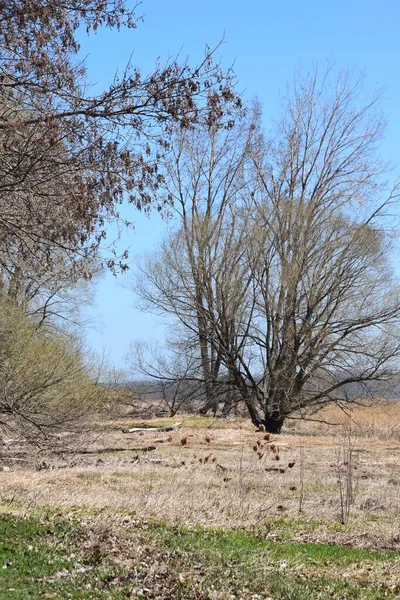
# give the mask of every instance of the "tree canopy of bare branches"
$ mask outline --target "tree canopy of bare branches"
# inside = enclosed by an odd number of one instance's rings
[[[158,172],[158,159],[168,146],[169,126],[177,121],[182,128],[188,127],[205,113],[210,122],[230,118],[229,113],[241,104],[232,87],[232,77],[213,62],[213,52],[207,49],[203,63],[196,66],[174,60],[158,65],[152,74],[142,74],[139,67],[128,64],[101,93],[95,94],[89,85],[85,65],[79,55],[78,28],[94,33],[101,26],[117,30],[123,27],[136,28],[136,7],[123,0],[73,0],[66,4],[60,0],[7,0],[0,3],[0,241],[7,257],[2,267],[13,272],[10,257],[15,255],[26,264],[41,257],[42,265],[49,270],[57,267],[53,250],[54,246],[69,253],[71,265],[89,275],[93,257],[105,236],[106,222],[119,218],[118,205],[126,199],[139,209],[162,208],[156,197],[162,176]],[[123,258],[110,255],[107,262],[110,269],[127,266]]]
[[[226,397],[226,388],[220,384],[224,366],[221,353],[228,337],[234,334],[235,315],[231,314],[232,322],[224,331],[224,341],[217,338],[220,333],[213,322],[214,316],[226,309],[235,312],[240,306],[240,292],[228,299],[221,296],[221,286],[232,285],[235,277],[242,282],[243,268],[238,257],[246,246],[246,229],[237,225],[244,220],[237,215],[237,208],[248,193],[249,185],[247,174],[250,163],[247,147],[253,131],[252,115],[240,121],[240,126],[226,129],[205,122],[191,130],[177,131],[172,139],[171,150],[164,165],[162,190],[174,216],[172,229],[159,252],[144,257],[139,267],[140,275],[132,283],[132,289],[140,294],[142,308],[173,314],[180,324],[179,332],[170,346],[190,357],[192,381],[202,381],[206,398],[205,409],[216,408],[222,394]]]
[[[183,196],[177,206],[187,208],[188,219],[181,208],[181,227],[165,242],[160,255],[147,259],[138,291],[149,305],[176,316],[186,329],[195,333],[198,353],[202,356],[201,335],[209,349],[206,358],[210,369],[215,355],[220,371],[239,392],[254,423],[272,432],[280,432],[283,423],[293,412],[330,402],[343,403],[355,383],[360,394],[369,395],[375,381],[387,381],[399,373],[400,344],[399,329],[400,303],[399,287],[389,260],[393,241],[387,229],[388,206],[393,214],[397,193],[396,185],[388,194],[383,183],[384,168],[376,151],[385,126],[378,110],[379,95],[365,95],[361,79],[355,80],[344,72],[335,77],[329,69],[321,78],[318,71],[298,76],[283,105],[283,114],[270,135],[263,134],[259,125],[261,111],[257,108],[248,134],[239,126],[243,152],[239,168],[222,171],[220,181],[213,173],[214,163],[198,161],[198,143],[174,160],[167,179]],[[226,204],[219,195],[212,213],[206,209],[213,185],[234,191]],[[213,184],[197,188],[200,201],[191,191],[204,178]],[[202,137],[213,156],[208,127]],[[226,154],[234,148],[226,142]]]

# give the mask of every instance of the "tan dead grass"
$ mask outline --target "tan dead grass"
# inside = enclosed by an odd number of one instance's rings
[[[372,405],[365,400],[365,405],[349,405],[345,406],[345,413],[340,407],[333,405],[327,406],[316,413],[305,415],[311,420],[297,420],[289,421],[289,426],[300,432],[315,435],[322,433],[332,434],[332,423],[338,424],[347,427],[352,426],[354,435],[363,437],[368,436],[382,440],[393,439],[400,440],[400,401],[393,401],[389,402],[381,401],[375,401]]]
[[[322,541],[337,541],[341,539],[360,544],[400,545],[400,441],[386,432],[398,428],[400,412],[399,402],[387,406],[389,417],[381,407],[354,410],[354,419],[375,427],[374,434],[360,435],[360,428],[351,421],[351,435],[355,448],[356,499],[348,526],[338,526],[340,507],[337,473],[346,466],[338,463],[338,448],[347,444],[349,420],[340,428],[332,428],[320,423],[297,422],[295,427],[267,442],[246,420],[234,420],[229,428],[217,428],[218,422],[209,427],[185,426],[173,433],[147,432],[123,434],[120,429],[130,425],[128,421],[100,424],[87,436],[74,443],[70,453],[42,453],[35,457],[27,454],[22,461],[12,459],[23,456],[23,448],[12,443],[0,463],[9,466],[10,471],[0,471],[0,500],[8,506],[16,505],[27,506],[95,507],[128,512],[144,519],[153,518],[188,524],[195,523],[226,527],[266,527],[272,518],[280,525],[284,534]],[[124,452],[98,453],[105,448],[127,448]],[[272,445],[279,446],[279,461],[270,449]],[[142,452],[137,449],[156,445],[156,451]],[[339,417],[334,409],[328,414],[326,409],[322,416]],[[300,494],[303,498],[301,515],[299,515]],[[181,445],[182,438],[187,438],[187,445]],[[18,456],[13,456],[13,450],[18,449]],[[303,471],[303,484],[299,472]]]

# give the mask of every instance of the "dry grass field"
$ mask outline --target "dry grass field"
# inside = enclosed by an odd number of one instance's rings
[[[368,408],[355,408],[349,418],[337,409],[330,408],[313,417],[319,422],[289,420],[281,436],[270,436],[257,430],[246,420],[185,416],[146,421],[134,421],[128,418],[98,419],[85,434],[59,436],[56,447],[46,449],[27,447],[17,439],[4,439],[0,461],[0,497],[2,514],[25,516],[49,509],[64,515],[76,511],[95,515],[110,527],[110,522],[123,524],[126,519],[141,523],[167,523],[169,527],[189,527],[204,526],[212,529],[241,531],[278,543],[342,545],[350,548],[400,551],[400,401]],[[148,431],[124,432],[128,427],[161,426],[182,422],[180,428],[172,432]],[[383,578],[393,586],[400,582],[400,558]],[[370,596],[336,596],[362,599]],[[282,593],[275,598],[290,598]],[[330,571],[326,562],[324,576]]]
[[[18,440],[5,440],[0,461],[1,503],[22,506],[93,507],[132,511],[140,518],[165,519],[172,523],[201,524],[218,527],[259,527],[272,520],[284,524],[290,520],[292,533],[300,538],[324,540],[350,540],[357,545],[400,546],[400,402],[365,409],[358,408],[352,412],[352,421],[337,409],[328,409],[313,418],[342,424],[335,426],[305,421],[291,421],[280,436],[265,436],[244,419],[227,420],[198,417],[182,417],[145,421],[145,425],[159,426],[182,421],[180,429],[172,432],[144,431],[123,434],[123,429],[144,423],[125,419],[94,423],[90,432],[78,438],[65,436],[55,450],[26,449]]]

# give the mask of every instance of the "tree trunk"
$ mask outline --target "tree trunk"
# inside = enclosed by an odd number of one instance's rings
[[[266,415],[262,423],[264,426],[267,433],[280,434],[285,418],[286,417],[279,414]]]
[[[207,414],[209,410],[212,410],[213,416],[215,416],[217,412],[219,403],[217,394],[213,393],[213,387],[210,381],[207,382],[205,382],[206,400],[205,405],[199,409],[199,414],[203,415]]]
[[[283,423],[288,414],[287,393],[282,389],[278,389],[270,389],[264,412],[264,418],[262,422],[268,433],[280,434]]]

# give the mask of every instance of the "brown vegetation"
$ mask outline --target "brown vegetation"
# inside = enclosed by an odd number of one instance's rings
[[[353,418],[375,425],[374,435],[349,421],[328,429],[324,423],[297,422],[280,435],[279,446],[272,437],[268,452],[252,451],[260,440],[249,423],[242,420],[227,421],[198,418],[183,418],[182,435],[176,439],[156,431],[139,431],[130,435],[122,434],[121,429],[135,424],[126,420],[97,422],[90,435],[72,438],[60,436],[61,448],[50,451],[33,450],[15,439],[4,439],[0,457],[0,466],[9,468],[0,472],[1,501],[8,509],[14,505],[94,506],[135,512],[138,518],[161,518],[180,523],[200,523],[217,526],[264,527],[264,523],[274,522],[283,511],[294,537],[306,540],[335,541],[342,540],[352,544],[396,546],[400,543],[398,520],[400,513],[400,437],[399,432],[400,402],[369,409],[355,409]],[[355,491],[346,529],[340,529],[341,511],[338,477],[346,479],[349,469],[338,463],[338,449],[345,449],[350,434],[353,446],[352,487]],[[213,431],[211,444],[207,440],[210,425]],[[165,425],[165,420],[158,420],[151,425]],[[283,466],[275,467],[277,457]]]

